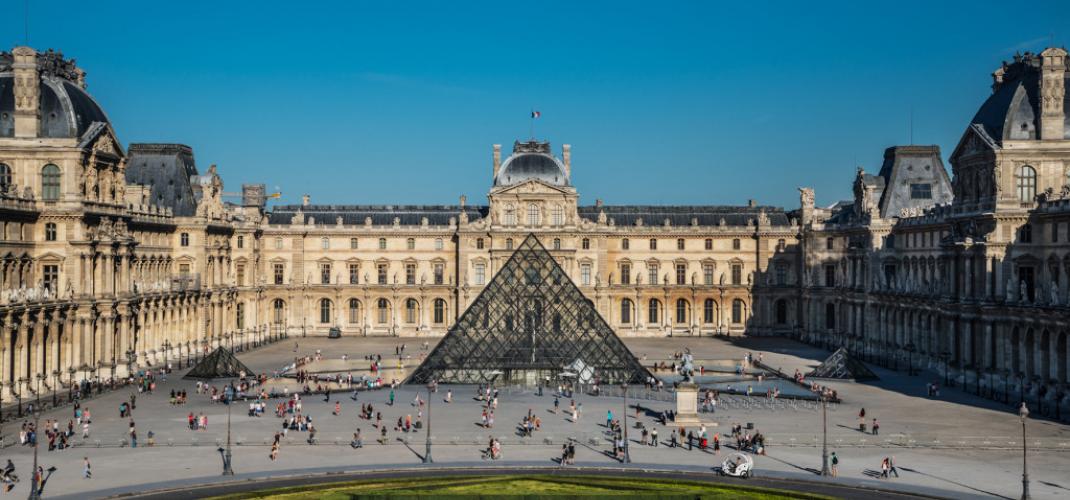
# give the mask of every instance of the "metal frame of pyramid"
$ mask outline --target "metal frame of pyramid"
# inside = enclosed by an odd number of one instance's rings
[[[183,378],[188,379],[238,378],[243,371],[247,375],[254,373],[239,360],[234,355],[231,351],[223,347],[219,347],[204,358],[187,373]]]
[[[423,384],[431,382],[466,384],[500,382],[533,385],[540,380],[568,377],[583,382],[597,380],[601,383],[643,383],[651,374],[629,350],[537,238],[530,233],[439,343],[407,379],[406,383]]]
[[[817,367],[806,376],[812,378],[842,379],[865,380],[875,380],[880,378],[861,362],[855,359],[848,353],[846,349],[841,347],[831,355]]]

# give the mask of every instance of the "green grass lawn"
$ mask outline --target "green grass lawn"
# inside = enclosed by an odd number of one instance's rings
[[[217,500],[232,500],[254,498],[266,498],[276,500],[346,500],[364,498],[418,498],[422,500],[433,498],[493,498],[502,496],[530,499],[551,498],[558,500],[571,497],[645,499],[695,499],[712,500],[741,498],[767,500],[792,499],[825,499],[829,497],[772,489],[739,487],[691,481],[581,476],[533,475],[472,476],[374,480],[283,488],[218,497]]]

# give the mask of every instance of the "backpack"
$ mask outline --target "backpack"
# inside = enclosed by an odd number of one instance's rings
[[[837,456],[833,455],[832,460],[832,464],[837,466],[839,461]]]

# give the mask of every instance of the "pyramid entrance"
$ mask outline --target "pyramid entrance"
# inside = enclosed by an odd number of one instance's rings
[[[425,384],[433,381],[456,384],[509,383],[533,386],[540,381],[570,380],[581,383],[642,383],[651,375],[629,350],[536,237],[530,233],[434,349],[409,377],[406,383]]]

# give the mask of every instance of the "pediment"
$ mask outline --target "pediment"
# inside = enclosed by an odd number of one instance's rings
[[[493,195],[514,194],[520,194],[524,195],[533,194],[547,194],[560,195],[573,194],[574,190],[570,188],[552,185],[537,179],[531,179],[522,183],[514,185],[499,187],[494,189],[491,194]]]
[[[79,147],[88,150],[95,154],[110,155],[119,158],[124,158],[126,154],[116,136],[110,125],[102,122],[95,122],[86,132],[80,140]]]
[[[963,135],[953,152],[950,158],[956,158],[995,150],[999,148],[996,143],[987,133],[981,125],[977,124],[972,124]]]

